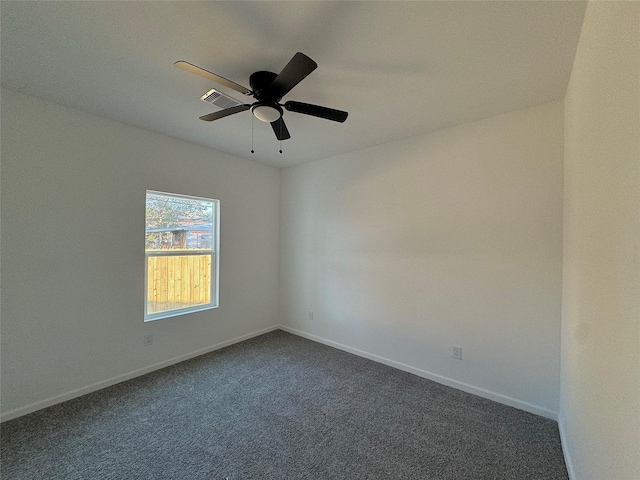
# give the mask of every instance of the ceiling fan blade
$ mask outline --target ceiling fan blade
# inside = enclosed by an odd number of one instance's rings
[[[278,101],[314,70],[317,68],[317,63],[301,52],[297,52],[274,80],[268,88],[268,94],[273,97]]]
[[[176,61],[174,65],[181,69],[208,79],[214,82],[232,89],[246,95],[253,95],[252,91],[238,84],[218,75],[185,61]]]
[[[290,139],[291,137],[284,121],[282,117],[278,118],[280,119],[270,123],[278,140],[283,140]]]
[[[224,117],[245,111],[250,109],[251,105],[249,104],[244,104],[228,108],[223,110],[199,117],[202,120],[210,122]]]
[[[293,101],[287,101],[284,105],[285,109],[289,111],[310,115],[342,123],[346,120],[349,112],[338,110],[316,105]]]

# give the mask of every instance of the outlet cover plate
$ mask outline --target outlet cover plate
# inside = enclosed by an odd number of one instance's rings
[[[452,346],[452,357],[455,359],[462,360],[462,347],[460,346]]]

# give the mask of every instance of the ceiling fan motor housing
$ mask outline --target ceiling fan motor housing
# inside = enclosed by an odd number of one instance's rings
[[[266,103],[276,103],[281,99],[269,94],[268,87],[271,85],[278,75],[276,73],[265,71],[260,71],[253,73],[250,77],[250,85],[255,97],[259,102]]]
[[[258,119],[264,122],[270,123],[282,118],[283,109],[278,104],[279,99],[269,88],[278,75],[276,73],[265,71],[259,71],[254,73],[250,77],[250,84],[257,102],[251,108],[253,115]]]

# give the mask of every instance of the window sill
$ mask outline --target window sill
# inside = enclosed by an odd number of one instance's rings
[[[206,306],[190,307],[191,308],[178,309],[164,312],[160,312],[148,315],[145,315],[144,322],[149,322],[172,317],[180,316],[192,313],[204,311],[218,308],[218,305],[204,305]]]

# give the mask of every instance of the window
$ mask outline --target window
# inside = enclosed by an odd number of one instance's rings
[[[149,321],[218,307],[219,218],[219,204],[217,200],[151,191],[146,192],[145,258],[145,309],[144,320]]]

